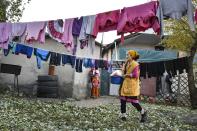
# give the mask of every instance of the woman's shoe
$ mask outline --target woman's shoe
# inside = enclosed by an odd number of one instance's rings
[[[122,113],[121,112],[120,117],[122,121],[126,121],[126,113]]]
[[[126,121],[126,117],[121,117],[122,122],[123,121]]]
[[[142,123],[147,121],[147,111],[145,111],[144,114],[141,114],[141,118],[140,122]]]

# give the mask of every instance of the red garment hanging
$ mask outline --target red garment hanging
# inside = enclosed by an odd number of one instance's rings
[[[63,29],[63,25],[62,23],[62,27],[61,27],[60,26],[59,23],[60,20],[50,20],[52,21],[48,21],[48,31],[51,36],[59,42],[62,42],[62,40],[61,40],[63,35],[63,31],[62,33]],[[59,29],[60,28],[61,28],[61,29],[62,31],[61,32],[59,31],[55,28],[55,23],[58,23],[56,25],[59,25]]]
[[[105,32],[115,30],[117,29],[117,27],[120,15],[120,10],[113,10],[115,11],[110,11],[102,13],[97,14],[94,25],[93,32],[93,36],[96,37],[99,31],[100,32]]]
[[[154,31],[159,34],[160,32],[160,27],[158,19],[156,15],[156,13],[158,6],[158,2],[154,1],[147,3],[144,4],[131,7],[128,7],[121,10],[120,18],[118,23],[117,30],[118,35],[122,35],[122,34],[130,32],[131,33],[135,32],[139,32],[144,31],[150,28],[153,28]],[[124,43],[122,40],[121,43]]]

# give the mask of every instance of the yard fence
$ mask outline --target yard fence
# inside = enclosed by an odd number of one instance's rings
[[[171,91],[161,90],[158,94],[158,92],[156,93],[155,102],[158,103],[171,105],[178,106],[191,106],[190,99],[190,97],[188,85],[188,78],[186,73],[182,73],[184,74],[177,75],[174,77],[172,79]],[[143,100],[147,101],[150,101],[150,98],[146,97],[144,97],[145,99]],[[197,79],[194,80],[197,81]]]

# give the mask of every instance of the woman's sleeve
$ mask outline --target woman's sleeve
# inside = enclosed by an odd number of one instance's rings
[[[130,75],[132,78],[138,78],[139,76],[139,66],[136,66]]]

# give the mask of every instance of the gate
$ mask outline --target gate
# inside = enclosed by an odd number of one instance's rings
[[[107,70],[101,69],[101,80],[100,91],[100,95],[103,96],[109,95],[109,91],[110,79],[110,75]]]

